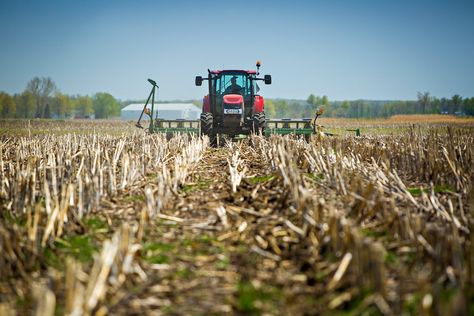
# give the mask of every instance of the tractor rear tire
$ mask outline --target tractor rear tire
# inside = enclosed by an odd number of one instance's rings
[[[266,123],[265,114],[262,112],[258,113],[255,113],[253,116],[253,132],[256,134],[260,134],[265,135],[265,131]]]
[[[207,113],[201,113],[200,120],[201,136],[206,135],[209,137],[211,146],[215,146],[216,144],[216,136],[213,130],[213,117],[212,113],[205,112]]]

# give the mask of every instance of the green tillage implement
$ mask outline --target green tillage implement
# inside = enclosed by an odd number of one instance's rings
[[[311,119],[274,119],[266,121],[265,136],[269,136],[273,134],[284,135],[292,134],[299,135],[310,135],[315,133],[315,132],[311,124]],[[184,133],[200,135],[200,120],[194,120],[179,119],[173,120],[167,120],[155,118],[150,125],[149,130],[150,133],[167,133],[165,134]],[[346,130],[355,132],[355,136],[360,136],[360,129]],[[335,135],[330,133],[325,133],[328,135]]]
[[[266,121],[265,137],[273,134],[284,135],[292,134],[299,135],[310,135],[314,133],[314,129],[312,125],[312,119],[275,119]]]

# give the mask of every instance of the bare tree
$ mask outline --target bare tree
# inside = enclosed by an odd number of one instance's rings
[[[35,99],[36,107],[36,112],[35,117],[44,117],[45,111],[45,105],[50,97],[55,93],[57,88],[55,84],[50,77],[44,77],[40,78],[36,77],[29,81],[27,85],[26,91],[31,92]]]
[[[421,107],[422,113],[425,113],[427,108],[431,105],[431,100],[430,93],[428,92],[423,92],[425,93],[418,92],[418,102]]]
[[[38,77],[34,77],[33,79],[28,82],[27,86],[25,91],[30,92],[34,98],[36,106],[36,112],[35,117],[40,117],[40,106],[41,108],[40,99],[40,87],[41,79]]]

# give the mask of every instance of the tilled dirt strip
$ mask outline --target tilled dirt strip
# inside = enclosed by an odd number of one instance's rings
[[[282,261],[278,256],[258,246],[259,239],[254,236],[254,225],[272,219],[277,215],[268,215],[275,211],[282,198],[280,189],[267,189],[268,184],[276,177],[268,173],[270,168],[261,161],[253,148],[246,145],[240,148],[246,157],[238,168],[247,172],[236,193],[232,193],[229,177],[230,156],[234,151],[227,147],[208,150],[168,209],[163,210],[156,221],[152,221],[147,225],[143,238],[143,269],[147,276],[146,284],[136,286],[134,293],[127,296],[110,309],[117,313],[145,310],[173,314],[249,313],[264,311],[280,315],[284,310],[291,311],[293,307],[300,312],[304,310],[299,301],[311,301],[310,290],[300,287],[308,282],[306,277],[292,261]],[[135,201],[129,210],[138,210],[145,207],[145,202]],[[282,227],[281,235],[287,229]]]

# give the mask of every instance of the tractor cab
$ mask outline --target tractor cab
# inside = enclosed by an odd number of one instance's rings
[[[247,121],[251,121],[252,117],[252,109],[254,94],[254,87],[255,83],[252,79],[252,75],[245,71],[221,71],[213,76],[212,81],[212,92],[210,95],[214,100],[216,109],[215,114],[216,121],[221,123],[217,125],[234,128],[245,127]]]

